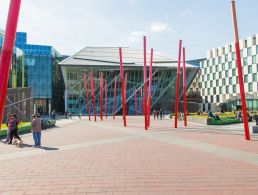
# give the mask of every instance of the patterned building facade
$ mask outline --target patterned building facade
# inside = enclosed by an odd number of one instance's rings
[[[238,79],[238,75],[236,63],[236,58],[234,44],[228,44],[224,46],[207,51],[207,59],[201,62],[201,71],[200,80],[202,88],[201,93],[203,100],[203,109],[206,111],[210,109],[214,111],[221,108],[228,111],[237,110],[241,107],[240,102],[240,93]],[[244,84],[246,94],[247,102],[247,106],[248,110],[258,110],[258,100],[257,95],[258,87],[257,83],[258,61],[258,45],[257,41],[258,37],[258,33],[245,39],[240,40],[240,46],[242,65]]]

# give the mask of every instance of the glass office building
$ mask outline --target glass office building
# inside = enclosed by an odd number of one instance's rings
[[[10,72],[8,84],[8,88],[24,87],[25,85],[25,76],[24,78],[25,73],[24,64],[24,52],[20,49],[16,47],[14,47],[13,51],[11,67]],[[4,36],[2,31],[0,31],[0,55],[1,53],[3,41],[3,36]]]
[[[53,110],[52,105],[53,100],[52,98],[54,89],[53,86],[53,75],[54,66],[60,61],[58,61],[61,56],[52,46],[38,45],[27,44],[27,33],[23,32],[17,32],[16,37],[15,46],[21,49],[24,53],[24,82],[25,86],[31,86],[33,89],[33,94],[35,107],[37,112],[44,114],[49,114]]]
[[[75,114],[81,113],[86,114],[86,105],[83,76],[83,72],[87,74],[89,84],[89,73],[93,71],[95,86],[95,93],[97,109],[97,113],[99,113],[99,78],[100,72],[103,72],[104,78],[108,84],[108,89],[107,93],[108,97],[108,113],[110,116],[113,112],[114,96],[114,87],[115,75],[117,78],[117,88],[116,108],[115,112],[120,115],[122,111],[121,100],[120,78],[118,48],[116,47],[87,47],[60,63],[65,83],[65,105],[66,111]],[[153,62],[153,70],[152,103],[152,109],[157,108],[161,108],[165,111],[171,112],[173,102],[175,98],[175,86],[177,67],[177,61],[164,57],[158,55],[154,55]],[[126,101],[128,113],[133,115],[136,111],[135,108],[135,104],[137,104],[137,112],[142,115],[142,108],[143,74],[143,52],[135,49],[127,48],[122,48],[123,54],[124,73],[127,73],[127,86]],[[189,86],[192,81],[199,70],[199,66],[192,65],[187,63],[187,85]],[[180,97],[182,97],[182,78],[181,76],[180,93]],[[89,88],[89,98],[91,103],[91,91]],[[137,93],[137,97],[134,96],[134,89]],[[91,104],[90,108],[92,113],[94,112]],[[148,59],[147,65],[149,68],[149,59]],[[102,111],[105,111],[104,106]]]

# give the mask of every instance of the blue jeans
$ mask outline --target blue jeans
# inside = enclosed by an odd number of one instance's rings
[[[33,138],[35,143],[34,146],[41,146],[41,132],[33,132]]]

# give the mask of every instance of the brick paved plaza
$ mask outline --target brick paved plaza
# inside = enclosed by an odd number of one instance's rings
[[[109,119],[102,122],[89,122],[85,117],[81,121],[76,118],[71,120],[62,120],[57,122],[57,127],[48,131],[44,131],[42,136],[42,149],[31,148],[33,141],[31,135],[22,136],[25,143],[24,149],[2,144],[0,146],[0,163],[1,167],[0,178],[0,194],[99,194],[127,195],[136,194],[140,195],[167,194],[199,194],[203,195],[216,194],[248,194],[253,195],[258,194],[258,137],[252,134],[252,141],[248,142],[244,140],[240,124],[231,126],[217,127],[206,126],[189,123],[189,128],[184,128],[180,122],[178,129],[172,128],[173,124],[172,120],[152,121],[150,130],[145,132],[143,126],[143,117],[128,117],[128,128],[123,128],[120,116],[115,120]]]

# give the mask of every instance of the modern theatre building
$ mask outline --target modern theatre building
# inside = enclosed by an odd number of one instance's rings
[[[108,114],[113,114],[114,92],[115,75],[117,79],[116,113],[120,115],[122,106],[121,101],[120,74],[119,67],[119,47],[86,47],[74,55],[66,59],[60,63],[65,84],[65,107],[66,111],[75,114],[81,113],[86,114],[86,102],[85,97],[83,73],[87,73],[88,82],[89,84],[89,73],[93,71],[94,78],[97,113],[99,113],[99,84],[100,72],[103,72],[104,78],[108,84],[108,88],[107,92],[108,96]],[[172,107],[172,103],[175,98],[175,88],[177,68],[177,61],[154,54],[153,61],[153,68],[152,103],[151,108],[161,108],[165,111],[171,112]],[[128,114],[135,114],[135,104],[137,104],[137,111],[140,115],[142,112],[141,106],[143,86],[143,51],[130,48],[122,48],[124,73],[127,73],[127,84],[126,101]],[[188,63],[186,64],[187,80],[187,87],[191,83],[198,71],[199,67]],[[149,60],[150,54],[147,54],[147,71],[149,68]],[[180,81],[180,88],[182,89],[182,75]],[[91,92],[89,87],[90,104],[91,102]],[[182,91],[184,90],[180,90],[180,97],[182,97]],[[134,93],[135,89],[137,94],[136,99]],[[93,109],[91,105],[91,111],[93,114]]]

